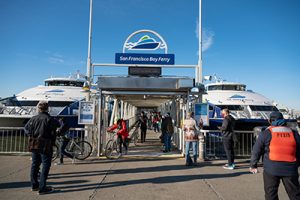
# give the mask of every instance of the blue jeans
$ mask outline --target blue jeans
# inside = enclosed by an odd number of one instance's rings
[[[52,153],[42,154],[35,150],[35,151],[32,152],[32,156],[31,175],[31,182],[32,188],[39,188],[40,191],[45,190],[46,186],[46,180],[47,180],[51,165]],[[43,165],[42,170],[40,176],[40,181],[38,181],[38,174],[40,167],[41,163]]]
[[[166,133],[164,135],[164,139],[165,151],[168,151],[168,153],[171,149],[171,135],[170,135]]]
[[[186,141],[186,163],[188,164],[192,164],[193,162],[190,156],[190,148],[192,147],[194,162],[195,163],[197,162],[198,150],[198,141]]]

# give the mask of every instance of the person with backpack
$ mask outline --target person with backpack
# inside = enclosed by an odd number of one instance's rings
[[[125,119],[124,121],[121,117],[120,119],[118,119],[116,123],[107,129],[108,132],[112,132],[113,130],[118,129],[117,133],[119,144],[120,155],[122,155],[122,143],[125,149],[125,155],[127,154],[128,150],[128,139],[129,135],[126,124]]]
[[[217,127],[221,130],[222,134],[223,143],[225,152],[227,157],[228,163],[229,164],[226,164],[222,167],[225,169],[233,170],[235,168],[234,157],[234,145],[235,139],[236,137],[234,136],[235,120],[230,114],[229,109],[226,108],[221,111],[221,112],[224,118],[223,122],[221,127]]]
[[[186,153],[186,166],[190,166],[197,165],[198,150],[198,146],[197,146],[199,138],[198,139],[198,134],[199,128],[195,119],[193,119],[193,115],[190,111],[187,115],[187,118],[184,120],[183,125],[184,134]],[[190,149],[192,146],[193,156],[193,160],[191,159],[190,154]]]

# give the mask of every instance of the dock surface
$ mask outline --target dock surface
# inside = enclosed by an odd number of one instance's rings
[[[70,159],[65,158],[65,164],[58,166],[52,165],[48,180],[48,184],[56,188],[55,192],[45,195],[38,195],[37,192],[32,192],[30,185],[30,170],[31,162],[29,156],[0,156],[0,199],[10,199],[14,200],[19,199],[25,200],[40,199],[64,199],[68,200],[81,199],[96,199],[107,200],[111,199],[122,200],[126,199],[131,200],[185,200],[194,199],[217,200],[223,199],[230,200],[234,199],[253,200],[264,199],[262,167],[259,174],[250,174],[248,170],[249,168],[249,160],[237,160],[237,169],[233,170],[226,170],[221,167],[227,162],[225,160],[207,161],[199,163],[199,165],[194,167],[186,167],[184,159],[175,150],[171,153],[163,153],[161,144],[158,138],[160,134],[148,131],[146,142],[142,144],[139,142],[137,146],[130,146],[129,154],[118,159],[114,160],[108,160],[104,158],[91,157],[84,161],[79,161],[74,164],[72,164]],[[279,191],[279,199],[289,199],[281,183]]]

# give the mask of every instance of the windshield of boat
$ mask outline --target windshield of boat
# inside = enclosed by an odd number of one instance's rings
[[[45,81],[45,86],[70,86],[79,87],[83,87],[83,82],[79,81],[75,81],[59,80],[54,80],[50,81]]]
[[[242,106],[240,105],[217,105],[219,108],[224,109],[226,108],[230,110],[231,111],[243,111],[244,110]]]
[[[268,106],[254,105],[250,105],[250,109],[253,111],[278,111],[278,109],[274,106]]]
[[[241,84],[232,85],[230,84],[219,84],[217,85],[209,85],[207,88],[208,91],[215,90],[229,90],[240,91],[244,91],[246,90],[246,86]]]

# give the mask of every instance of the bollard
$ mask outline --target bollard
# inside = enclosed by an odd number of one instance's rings
[[[206,146],[205,141],[205,137],[203,132],[201,132],[199,136],[199,160],[200,160],[204,161],[205,159]]]

